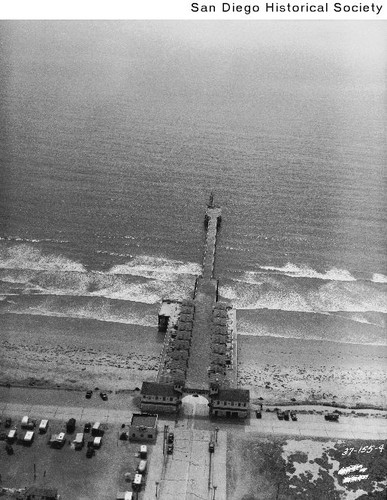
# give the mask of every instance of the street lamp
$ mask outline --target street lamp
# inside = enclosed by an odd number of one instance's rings
[[[213,485],[214,494],[213,495],[213,500],[215,500],[217,486]]]
[[[155,496],[157,500],[158,497],[158,488],[159,482],[155,481],[157,482],[155,482],[156,488]]]

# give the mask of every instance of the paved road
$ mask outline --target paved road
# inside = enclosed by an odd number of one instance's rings
[[[212,436],[212,431],[204,430],[183,429],[177,428],[174,432],[175,438],[174,451],[172,455],[163,455],[163,432],[159,433],[157,442],[152,452],[146,487],[143,500],[155,500],[157,486],[157,498],[164,500],[174,500],[178,498],[182,500],[213,500],[215,486],[216,490],[216,497],[222,499],[226,499],[226,467],[227,445],[227,432],[218,432],[217,441],[214,454],[209,453],[208,445]],[[171,424],[170,430],[174,429]]]
[[[356,417],[353,415],[341,416],[339,422],[327,422],[322,415],[298,415],[298,421],[281,421],[273,414],[264,413],[262,419],[250,419],[250,426],[246,426],[246,432],[257,432],[267,434],[284,434],[298,436],[304,436],[343,439],[360,439],[383,440],[387,440],[387,419],[383,418],[369,417]]]
[[[256,432],[266,434],[281,434],[329,438],[387,440],[387,418],[377,417],[356,417],[352,414],[342,415],[339,422],[326,422],[322,415],[298,414],[298,422],[286,421],[279,421],[274,413],[263,412],[263,419],[256,419],[252,413],[252,418],[245,422],[217,421],[216,425],[223,431],[241,432]],[[30,402],[0,402],[0,418],[3,419],[7,416],[19,418],[26,414],[32,418],[43,418],[63,420],[74,418],[79,421],[99,421],[103,423],[129,423],[133,413],[139,411],[129,398],[124,408],[118,408],[112,401],[104,402],[86,400],[84,396],[74,395],[77,400],[69,402],[65,405],[53,404],[34,404]],[[179,420],[178,426],[182,428],[200,430],[213,430],[215,426],[214,422],[205,417],[203,412],[209,412],[205,403],[192,408],[193,404],[188,404],[185,412],[189,418]],[[174,424],[173,420],[165,420],[169,423]]]
[[[74,406],[75,407],[65,406],[67,407],[48,405],[42,405],[20,404],[2,403],[0,406],[0,418],[10,417],[16,419],[26,415],[33,419],[39,419],[43,418],[61,420],[65,421],[70,418],[74,418],[78,421],[89,422],[98,421],[102,423],[129,423],[133,412],[126,410],[122,410],[93,408]]]

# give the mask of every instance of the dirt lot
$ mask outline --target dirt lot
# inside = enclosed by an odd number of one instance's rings
[[[118,439],[122,427],[117,424],[104,425],[105,432],[102,441],[102,446],[91,459],[86,457],[86,444],[81,451],[75,451],[72,444],[76,432],[82,432],[84,423],[78,422],[74,434],[66,434],[66,444],[60,449],[54,449],[49,446],[48,441],[51,434],[65,430],[65,421],[50,421],[50,426],[46,435],[35,432],[35,439],[31,447],[16,443],[13,445],[14,455],[7,455],[5,448],[5,441],[0,441],[0,472],[3,487],[20,488],[34,484],[41,486],[57,488],[62,500],[109,500],[115,497],[117,491],[131,490],[131,483],[125,481],[124,473],[131,472],[132,478],[140,459],[136,455],[139,450],[139,443],[132,443]],[[20,419],[17,423],[18,436],[23,436],[25,431],[20,430]],[[7,431],[2,423],[0,432]],[[90,434],[85,434],[86,440],[91,439]],[[148,446],[149,455],[153,446]]]
[[[229,434],[228,439],[227,474],[227,500],[291,500],[296,499],[311,500],[372,499],[385,500],[387,487],[387,441],[334,440],[286,437],[281,436],[268,438],[252,434]]]

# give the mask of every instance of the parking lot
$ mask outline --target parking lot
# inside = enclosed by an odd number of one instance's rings
[[[70,434],[66,432],[66,418],[52,418],[45,414],[49,419],[49,426],[46,433],[40,434],[36,426],[34,430],[34,441],[29,445],[24,444],[20,438],[12,446],[13,454],[8,454],[5,447],[5,441],[0,443],[0,466],[2,486],[12,488],[21,488],[35,484],[39,486],[57,488],[63,500],[93,500],[97,499],[106,500],[114,498],[118,491],[131,490],[131,480],[140,461],[138,455],[140,444],[118,439],[121,433],[129,428],[122,429],[120,423],[102,423],[103,434],[101,447],[95,450],[94,455],[90,458],[86,457],[87,442],[93,439],[90,432],[85,434],[85,445],[77,451],[73,443],[77,433],[83,432],[86,419],[77,420],[75,430]],[[65,443],[59,447],[53,447],[49,445],[50,435],[65,432]],[[22,438],[27,430],[21,428],[21,417],[12,416],[11,428],[16,428],[18,437]],[[0,427],[0,433],[8,433],[9,429],[4,427],[4,418]],[[150,457],[152,447],[148,446],[148,452]],[[130,472],[130,480],[124,476]]]

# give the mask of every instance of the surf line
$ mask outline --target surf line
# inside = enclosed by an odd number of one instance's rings
[[[266,2],[264,8],[266,13],[300,13],[329,12],[330,3],[314,4],[305,3],[305,4],[292,3],[282,4],[275,2],[272,3]],[[333,11],[337,13],[362,13],[371,12],[378,16],[384,5],[375,3],[367,4],[358,3],[356,4],[343,4],[340,2],[333,3]],[[258,4],[239,4],[223,2],[220,10],[224,13],[234,13],[239,12],[247,15],[260,12],[261,8]],[[214,13],[218,10],[216,4],[200,4],[196,2],[191,3],[191,12]]]

